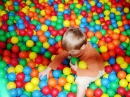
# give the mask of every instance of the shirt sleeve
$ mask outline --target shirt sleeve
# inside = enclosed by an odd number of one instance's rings
[[[78,68],[76,74],[77,72],[77,76],[83,76],[92,77],[96,77],[99,73],[99,69],[98,64],[99,66],[98,61],[96,57],[98,53],[99,52],[97,52],[94,50],[90,53],[88,58],[83,61],[85,61],[87,65],[87,69],[82,69]]]
[[[63,52],[62,52],[53,59],[55,60],[51,60],[53,61],[49,64],[49,67],[53,69],[54,70],[56,70],[58,66],[69,54],[68,52],[64,50]]]

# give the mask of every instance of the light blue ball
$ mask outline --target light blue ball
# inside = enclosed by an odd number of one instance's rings
[[[9,81],[15,81],[16,79],[16,74],[12,72],[8,74],[7,77]]]

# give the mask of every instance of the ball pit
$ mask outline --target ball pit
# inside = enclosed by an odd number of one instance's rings
[[[1,0],[0,3],[0,84],[0,92],[2,88],[1,95],[15,97],[76,97],[77,89],[77,85],[74,81],[76,77],[76,72],[69,67],[70,62],[74,65],[76,61],[79,67],[83,69],[87,68],[85,63],[77,58],[73,57],[65,59],[58,67],[57,70],[51,71],[48,78],[46,76],[42,79],[38,78],[38,73],[45,69],[46,69],[49,64],[63,49],[61,45],[61,41],[64,34],[68,27],[73,26],[81,29],[86,35],[87,39],[98,52],[99,52],[103,59],[105,64],[105,74],[100,78],[91,83],[85,93],[85,97],[94,97],[92,96],[101,97],[130,97],[130,33],[130,0]]]

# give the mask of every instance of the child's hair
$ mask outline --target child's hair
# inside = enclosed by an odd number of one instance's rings
[[[72,27],[69,27],[71,28],[67,28],[69,29],[64,33],[62,41],[62,45],[65,50],[75,50],[79,49],[85,44],[86,44],[87,41],[86,36],[80,29]]]

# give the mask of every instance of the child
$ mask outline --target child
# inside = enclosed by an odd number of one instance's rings
[[[78,66],[76,62],[75,65],[73,65],[70,63],[71,68],[76,71],[76,75],[77,75],[75,82],[77,83],[78,89],[77,93],[77,97],[84,97],[85,93],[86,90],[90,83],[94,81],[98,78],[102,76],[104,73],[104,63],[100,55],[96,50],[95,47],[94,49],[88,41],[87,43],[86,36],[82,31],[77,28],[70,27],[65,33],[63,36],[62,43],[63,49],[64,47],[64,51],[60,53],[60,54],[56,56],[54,60],[49,64],[48,68],[40,73],[39,76],[43,76],[48,75],[51,70],[51,69],[56,70],[58,66],[64,59],[70,55],[75,57],[79,57],[79,59],[86,62],[88,68],[86,69],[82,69],[78,68]]]

